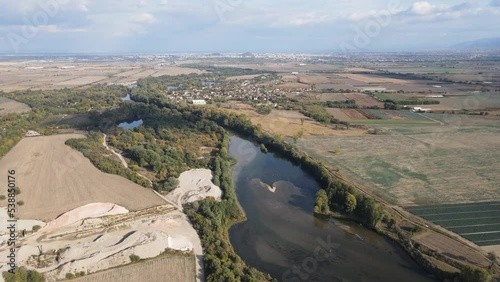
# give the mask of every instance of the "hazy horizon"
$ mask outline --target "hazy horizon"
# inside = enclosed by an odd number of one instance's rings
[[[437,51],[446,49],[456,44],[477,39],[498,37],[498,17],[500,13],[500,0],[468,1],[459,2],[447,0],[429,2],[400,0],[374,3],[366,0],[342,1],[288,1],[280,0],[270,3],[260,0],[251,1],[231,0],[197,0],[188,2],[169,0],[106,1],[86,0],[29,0],[13,2],[1,0],[3,8],[0,12],[0,54],[98,54],[227,53],[251,52],[258,53],[315,53],[344,51],[357,52],[400,52]]]

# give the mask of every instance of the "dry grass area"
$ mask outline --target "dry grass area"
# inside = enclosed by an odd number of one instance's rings
[[[463,245],[458,243],[449,237],[434,231],[427,230],[427,231],[412,238],[414,240],[430,249],[435,250],[459,262],[477,264],[481,265],[483,267],[489,267],[489,261],[485,259],[484,255],[480,253],[473,248],[468,248]]]
[[[16,197],[18,201],[24,201],[24,205],[19,208],[17,215],[24,219],[38,219],[46,221],[54,218],[62,213],[86,204],[97,202],[111,202],[125,207],[129,210],[139,210],[165,203],[151,191],[145,188],[141,187],[122,177],[103,173],[96,168],[79,152],[65,145],[65,141],[72,138],[84,138],[80,133],[30,138],[25,138],[10,151],[5,157],[0,160],[0,169],[3,179],[7,178],[7,170],[15,169],[17,185],[21,188],[22,193]],[[6,190],[5,183],[2,183],[2,195]],[[7,203],[3,201],[3,206]]]
[[[377,106],[380,108],[384,108],[384,103],[377,100],[371,96],[367,95],[368,94],[354,93],[348,93],[343,95],[349,100],[355,100],[357,105],[361,107],[366,107]]]
[[[334,167],[340,168],[340,173],[360,183],[374,193],[390,203],[403,206],[481,202],[485,201],[500,200],[499,195],[500,175],[497,168],[497,161],[500,157],[500,130],[498,117],[476,119],[456,116],[457,120],[446,119],[447,126],[385,124],[376,127],[389,131],[390,135],[367,135],[358,137],[340,136],[336,138],[318,137],[307,137],[299,140],[299,147],[314,157],[324,161]],[[330,148],[341,148],[341,154],[329,154]]]
[[[158,66],[157,63],[117,61],[113,62],[71,61],[18,61],[0,62],[0,90],[8,92],[10,91],[32,89],[55,89],[67,87],[79,87],[87,85],[99,83],[112,84],[122,84],[127,85],[141,78],[149,76],[175,75],[195,73],[205,73],[201,70],[176,66]]]
[[[299,80],[301,83],[310,84],[324,84],[329,83],[331,82],[329,78],[325,76],[321,75],[311,75],[299,74],[298,76]]]
[[[306,117],[300,113],[295,111],[274,110],[268,115],[263,115],[259,114],[252,109],[246,108],[236,109],[225,109],[228,111],[247,115],[254,125],[260,124],[264,130],[276,134],[288,137],[292,137],[297,135],[301,131],[303,132],[303,136],[358,136],[366,134],[365,130],[356,129],[344,130],[336,130],[323,125],[311,119]],[[301,123],[301,119],[304,119],[304,124]]]
[[[367,120],[368,118],[366,117],[357,110],[355,109],[345,109],[341,110],[351,119],[349,120]]]
[[[11,113],[26,113],[31,111],[31,109],[28,105],[15,101],[6,98],[0,97],[0,116],[3,115]]]
[[[340,76],[358,81],[369,84],[379,84],[383,83],[400,84],[407,84],[411,81],[398,79],[384,77],[375,75],[359,74],[339,74],[339,76]]]
[[[173,76],[178,75],[195,73],[196,74],[200,74],[207,73],[206,71],[192,68],[179,67],[175,66],[169,66],[171,67],[166,67],[162,69],[157,69],[155,74],[151,76],[157,77],[165,75],[169,75]]]
[[[301,83],[297,83],[289,82],[291,83],[286,83],[272,86],[276,89],[307,89],[311,87],[310,85]]]
[[[264,73],[262,74],[245,75],[237,76],[228,77],[225,79],[230,80],[250,80],[257,77],[264,75],[268,75]]]
[[[346,67],[345,72],[375,72],[375,70],[365,68],[357,67],[353,67],[349,68],[347,68]]]
[[[342,121],[350,121],[352,120],[351,117],[346,114],[343,110],[344,109],[334,108],[328,108],[326,109],[333,117]]]
[[[135,282],[139,281],[144,282],[192,282],[196,281],[194,256],[182,256],[168,255],[138,263],[120,267],[89,275],[72,280],[78,282],[109,282],[114,281],[131,282]]]

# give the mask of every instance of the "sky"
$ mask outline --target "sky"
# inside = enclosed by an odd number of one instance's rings
[[[339,52],[396,51],[426,51],[447,48],[461,42],[485,38],[500,37],[500,0],[469,1],[465,2],[445,0],[435,1],[377,0],[164,0],[0,0],[0,53],[150,53],[275,52]]]

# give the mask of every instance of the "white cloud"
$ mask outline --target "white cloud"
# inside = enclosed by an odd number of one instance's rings
[[[44,32],[53,33],[57,33],[68,32],[73,33],[81,32],[85,32],[89,31],[87,29],[79,28],[62,28],[56,25],[41,25],[36,27],[37,28],[41,31]]]
[[[151,14],[147,13],[136,14],[132,19],[132,22],[143,24],[152,24],[160,22]]]
[[[414,2],[409,10],[409,12],[410,12],[417,15],[428,15],[435,12],[440,9],[437,6],[433,5],[428,2]]]

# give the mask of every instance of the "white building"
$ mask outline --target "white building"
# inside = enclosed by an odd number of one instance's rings
[[[192,100],[192,103],[195,105],[205,105],[207,104],[206,100],[202,99],[203,100]]]

